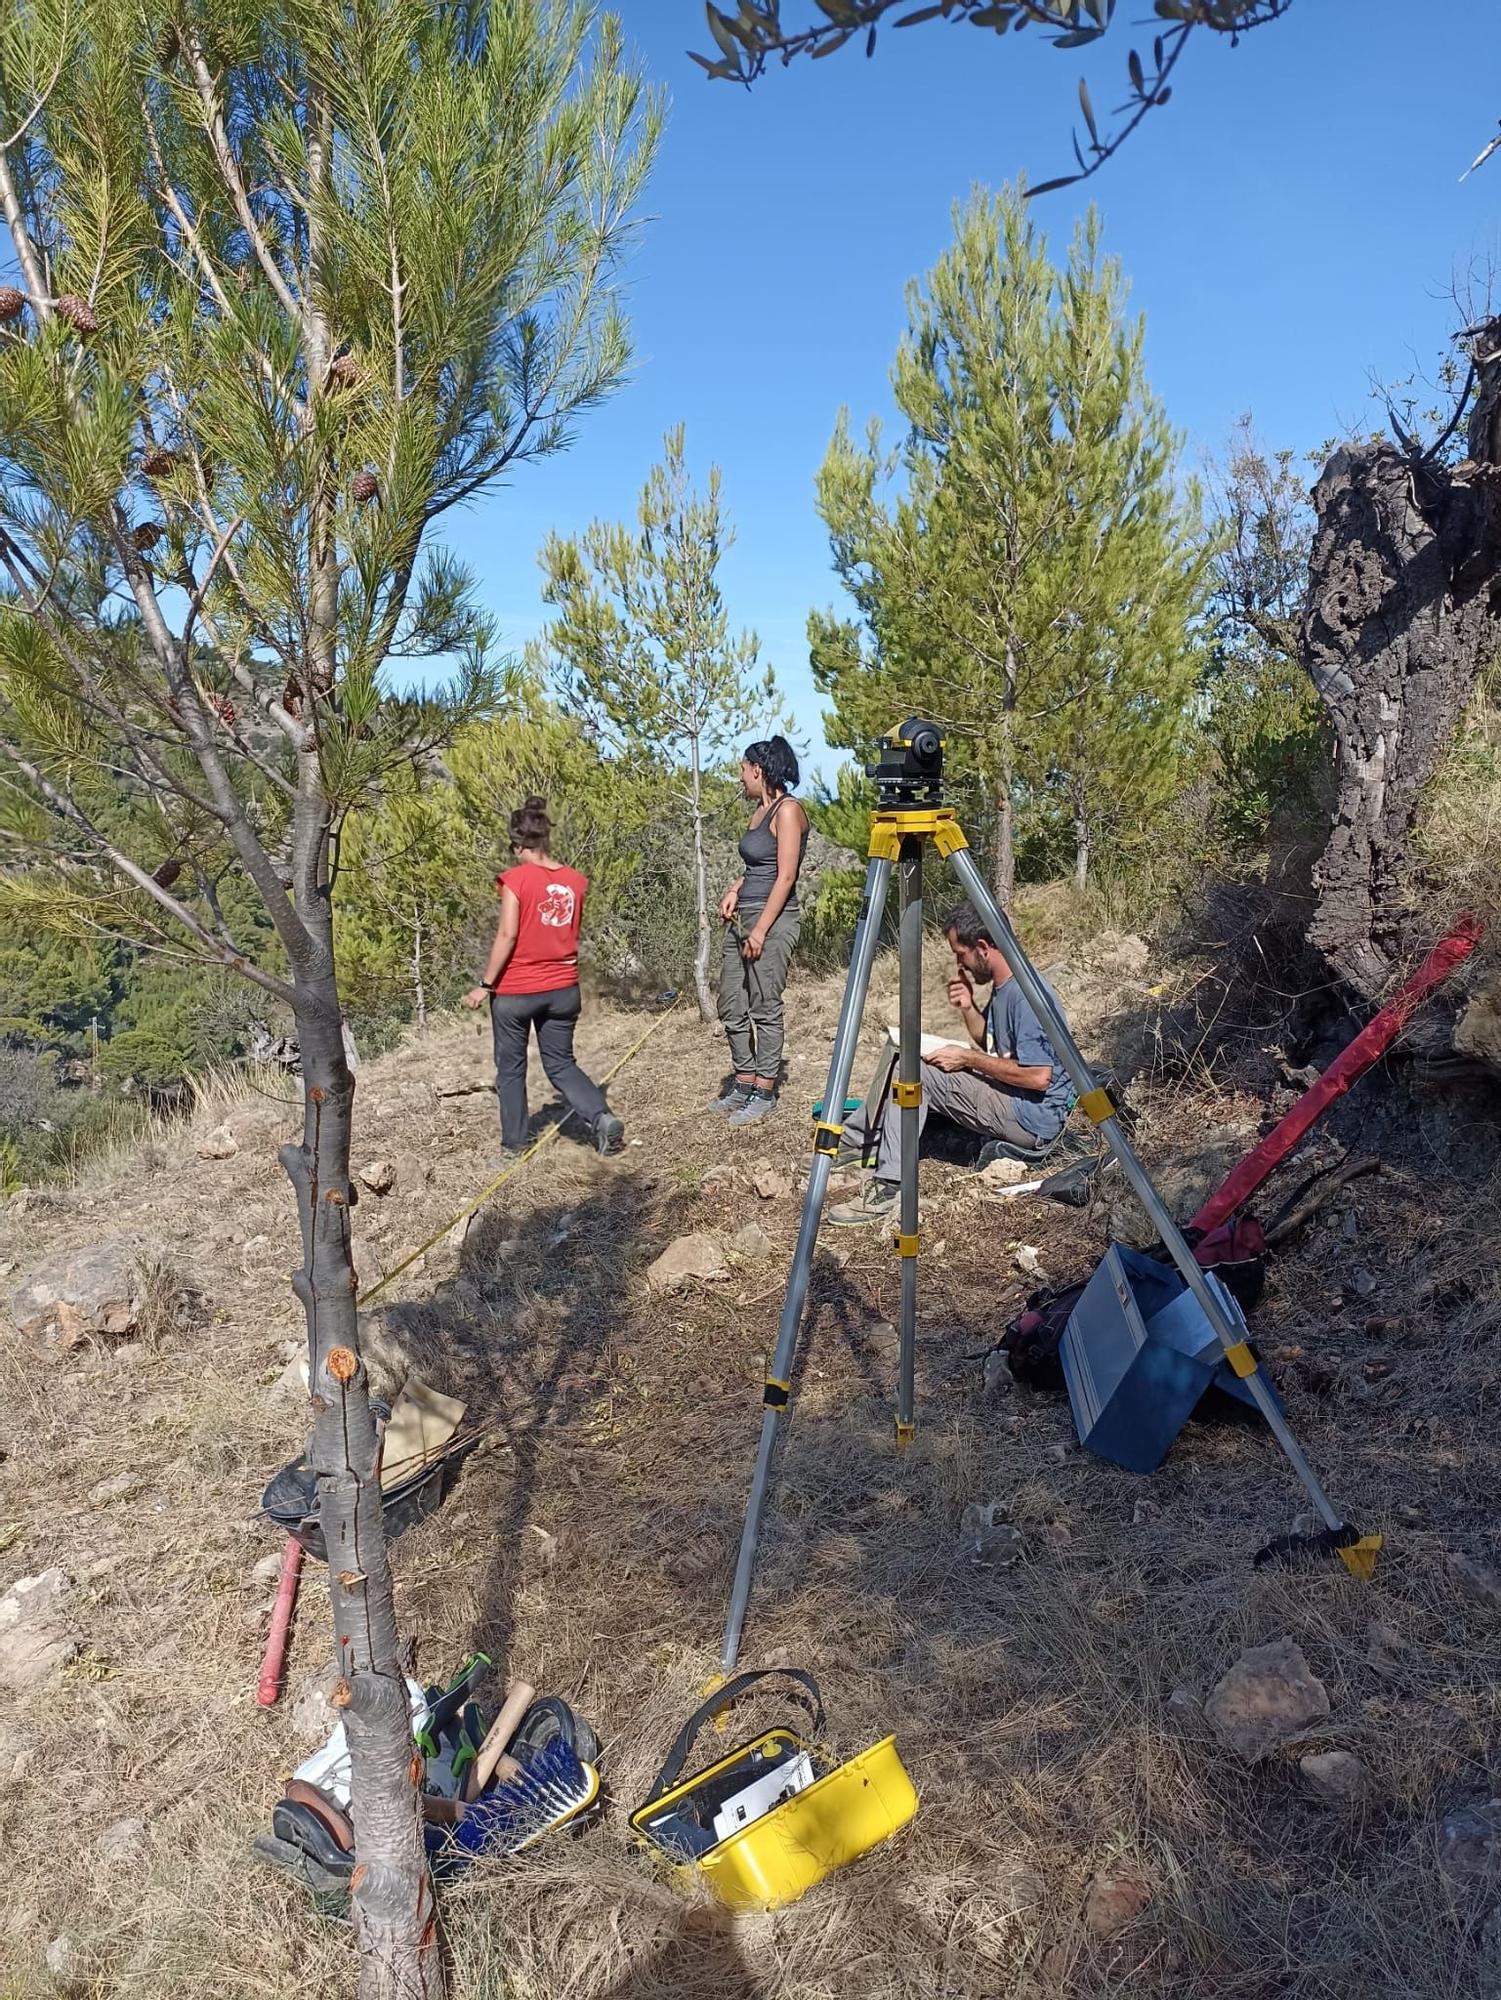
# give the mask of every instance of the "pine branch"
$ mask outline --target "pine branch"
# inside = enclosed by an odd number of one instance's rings
[[[294,988],[252,963],[228,952],[198,920],[192,910],[113,844],[74,801],[66,797],[22,752],[0,734],[0,753],[23,775],[31,792],[62,822],[72,827],[117,874],[147,895],[220,963],[246,976],[290,1008],[298,998]]]
[[[201,39],[196,31],[190,31],[184,44],[205,117],[205,127],[221,175],[251,247],[284,312],[292,323],[302,323],[303,307],[291,289],[268,246],[253,209],[218,106],[218,90],[205,58]]]

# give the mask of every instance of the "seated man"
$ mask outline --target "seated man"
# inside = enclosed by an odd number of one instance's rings
[[[958,969],[947,990],[969,1033],[970,1046],[952,1043],[924,1058],[919,1129],[934,1112],[986,1141],[1001,1140],[1023,1152],[1046,1153],[1061,1132],[1073,1100],[1071,1084],[1043,1029],[972,904],[966,901],[952,913],[945,930]],[[874,1173],[858,1201],[831,1210],[826,1219],[835,1226],[855,1226],[895,1216],[901,1173],[901,1111],[891,1097],[889,1086],[850,1118],[846,1131],[867,1158],[874,1147]],[[983,1014],[975,1002],[975,983],[991,984],[991,997]]]

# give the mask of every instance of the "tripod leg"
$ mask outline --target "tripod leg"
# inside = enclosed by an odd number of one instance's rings
[[[896,1437],[899,1447],[910,1443],[915,1431],[914,1394],[919,1231],[918,1186],[920,1131],[920,1050],[922,987],[922,886],[923,838],[904,834],[901,841],[898,865],[899,891],[899,1058],[893,1095],[900,1110],[902,1157],[897,1247],[902,1259],[899,1362]]]
[[[722,1663],[728,1673],[736,1664],[753,1575],[760,1521],[766,1494],[780,1411],[788,1405],[796,1345],[807,1294],[824,1198],[842,1131],[842,1119],[867,991],[889,884],[890,860],[873,856],[868,865],[864,894],[823,1101],[824,1119],[815,1129],[814,1154],[780,1320],[776,1348],[767,1374],[759,1449],[744,1522],[723,1642]]]
[[[967,848],[960,848],[949,855],[958,881],[984,919],[1003,958],[1062,1059],[1087,1114],[1094,1119],[1176,1265],[1219,1340],[1229,1364],[1243,1380],[1305,1490],[1329,1529],[1337,1532],[1344,1526],[1261,1377],[1256,1361],[1209,1285],[1196,1259],[1111,1109],[1108,1097],[1097,1085],[1057,1006],[1052,1002]]]

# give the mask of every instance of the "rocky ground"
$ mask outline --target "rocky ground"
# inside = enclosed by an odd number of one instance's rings
[[[1201,1996],[1208,2000],[1501,1994],[1501,1574],[1495,1098],[1457,1089],[1410,1096],[1397,1073],[1374,1076],[1337,1112],[1313,1157],[1375,1149],[1384,1171],[1356,1182],[1274,1264],[1253,1331],[1338,1506],[1388,1541],[1374,1580],[1251,1568],[1251,1554],[1304,1506],[1280,1456],[1259,1426],[1190,1427],[1156,1475],[1138,1479],[1078,1450],[1066,1401],[1014,1387],[979,1358],[1042,1274],[1079,1277],[1139,1221],[1108,1180],[1088,1211],[1010,1200],[962,1169],[925,1162],[918,1441],[898,1455],[891,1426],[898,1268],[881,1234],[826,1235],[744,1648],[746,1664],[804,1664],[821,1679],[835,1745],[854,1752],[894,1729],[922,1802],[909,1830],[784,1913],[730,1924],[630,1851],[623,1822],[713,1668],[806,1156],[805,1110],[820,1089],[839,988],[806,982],[793,993],[793,1072],[777,1119],[731,1135],[700,1111],[718,1076],[718,1043],[680,1008],[624,1067],[610,1090],[631,1144],[604,1162],[560,1139],[394,1284],[368,1329],[377,1367],[461,1395],[486,1434],[443,1512],[396,1544],[400,1607],[423,1677],[443,1678],[471,1647],[575,1703],[601,1730],[609,1803],[601,1823],[445,1892],[456,1993],[469,2000],[620,1996]],[[27,1191],[0,1207],[0,1285],[9,1297],[0,1406],[0,1995],[234,1997],[350,1991],[350,1940],[247,1854],[286,1773],[326,1731],[327,1598],[313,1566],[302,1589],[286,1700],[260,1712],[253,1696],[280,1548],[256,1512],[261,1485],[302,1443],[289,1198],[273,1152],[297,1121],[291,1104],[247,1092],[69,1188]],[[482,1185],[495,1140],[484,1037],[471,1019],[447,1022],[367,1066],[360,1078],[358,1254],[366,1292]],[[1153,967],[1138,940],[1108,939],[1054,974],[1089,1052],[1130,1074],[1144,1152],[1184,1215],[1297,1087],[1267,1058],[1260,1095],[1207,1064],[1164,1059],[1157,1026],[1194,969]],[[653,1017],[594,1008],[579,1043],[597,1073],[629,1051]],[[891,967],[881,968],[859,1077],[895,1004]],[[1262,1199],[1267,1214],[1314,1160],[1302,1159]],[[936,964],[927,1026],[945,1019]]]

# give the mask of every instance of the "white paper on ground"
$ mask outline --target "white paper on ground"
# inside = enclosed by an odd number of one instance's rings
[[[337,1725],[326,1743],[296,1768],[293,1777],[325,1789],[345,1810],[349,1807],[352,1758],[347,1743],[343,1722]],[[428,1704],[422,1687],[409,1677],[406,1683],[411,1704],[413,1736],[428,1722]]]

